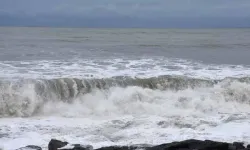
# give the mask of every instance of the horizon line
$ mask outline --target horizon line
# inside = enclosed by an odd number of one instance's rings
[[[60,25],[62,26],[57,26],[43,25],[45,26],[33,25],[28,26],[18,25],[10,25],[4,26],[6,25],[0,25],[0,28],[32,28],[74,28],[91,29],[246,29],[250,28],[250,26],[248,27],[216,27],[118,27],[120,26],[114,27],[100,27],[78,26],[68,26]]]

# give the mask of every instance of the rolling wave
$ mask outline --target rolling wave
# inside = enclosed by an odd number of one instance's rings
[[[133,78],[125,76],[119,76],[110,78],[96,79],[59,78],[55,79],[38,79],[10,81],[1,80],[0,85],[0,116],[4,117],[7,116],[31,116],[39,114],[43,111],[44,113],[44,106],[49,103],[63,103],[67,105],[73,104],[76,101],[87,95],[92,94],[92,99],[103,99],[110,100],[111,95],[118,95],[122,96],[126,90],[130,89],[126,96],[128,96],[126,100],[130,102],[139,100],[142,102],[148,99],[151,95],[143,96],[141,94],[146,92],[153,93],[152,104],[156,98],[165,99],[169,99],[169,93],[175,94],[175,98],[173,100],[178,101],[184,105],[188,99],[196,99],[198,96],[201,101],[204,96],[208,99],[213,100],[219,97],[224,102],[233,101],[239,103],[250,104],[250,77],[238,78],[227,78],[220,80],[199,79],[182,76],[170,76],[166,75],[162,76],[147,78]],[[197,94],[187,95],[183,94],[188,90],[196,93]],[[96,91],[103,93],[102,96],[96,96]],[[202,95],[199,93],[202,88],[204,90]],[[139,90],[140,92],[133,93]],[[124,89],[122,90],[116,90],[118,89]]]

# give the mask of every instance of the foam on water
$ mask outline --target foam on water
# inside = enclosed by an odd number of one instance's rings
[[[196,62],[189,60],[165,58],[156,57],[158,58],[125,59],[124,58],[116,59],[80,59],[70,60],[30,61],[8,61],[0,62],[0,78],[50,78],[75,77],[82,78],[93,77],[98,78],[118,76],[145,77],[149,77],[163,75],[183,75],[192,77],[203,78],[221,79],[222,78],[234,76],[235,77],[240,77],[245,76],[250,74],[250,66],[236,65],[226,65],[204,64],[200,62]]]
[[[204,104],[204,111],[210,111],[210,104],[215,101],[217,105],[220,103],[225,106],[228,102],[236,102],[242,104],[249,104],[250,90],[249,92],[250,78],[229,78],[221,80],[206,80],[176,76],[158,76],[160,77],[148,78],[141,78],[119,77],[99,79],[88,79],[64,78],[45,80],[38,79],[34,80],[2,81],[0,85],[1,90],[0,93],[0,116],[23,116],[27,117],[41,114],[46,105],[53,106],[52,110],[55,110],[53,102],[57,105],[61,103],[65,104],[68,108],[72,103],[83,103],[85,110],[90,110],[90,108],[100,108],[111,113],[117,114],[116,109],[120,111],[125,111],[121,114],[133,113],[136,110],[143,111],[139,113],[154,113],[152,111],[159,112],[156,115],[162,114],[160,106],[167,102],[171,105],[166,105],[167,107],[172,106],[179,105],[185,108],[185,105],[189,105],[186,107],[198,107],[201,109],[202,104]],[[88,105],[92,103],[86,103],[90,98],[94,105]],[[98,114],[99,110],[94,110],[90,113]],[[134,109],[131,110],[125,110],[126,107]],[[146,105],[140,108],[142,102]],[[104,103],[110,103],[110,105],[101,105]],[[100,112],[101,114],[105,114],[104,112]],[[122,104],[129,104],[128,106]],[[208,105],[206,103],[208,99]]]
[[[142,88],[137,86],[121,87],[112,87],[106,90],[97,89],[76,98],[71,104],[63,101],[51,101],[47,102],[39,113],[33,117],[25,118],[0,118],[0,142],[5,149],[9,150],[30,144],[40,145],[45,148],[51,138],[55,138],[68,141],[73,143],[92,144],[96,147],[112,145],[131,144],[138,144],[142,143],[155,144],[190,138],[203,139],[209,139],[225,141],[230,141],[241,140],[245,142],[249,142],[250,138],[249,130],[250,126],[249,121],[250,117],[249,110],[250,84],[243,82],[234,81],[229,83],[220,83],[210,87],[198,87],[194,89],[189,88],[177,91]]]
[[[250,139],[249,124],[249,115],[243,113],[238,120],[227,122],[228,118],[232,117],[232,115],[217,116],[197,117],[195,119],[192,117],[185,117],[175,118],[178,126],[172,125],[166,125],[173,120],[173,117],[165,118],[167,117],[153,116],[142,117],[126,116],[106,119],[82,118],[49,117],[29,118],[1,119],[0,125],[2,130],[7,134],[0,139],[1,145],[7,150],[12,150],[30,144],[39,145],[46,149],[48,143],[51,138],[55,138],[68,141],[71,143],[92,144],[96,148],[103,146],[135,144],[141,144],[145,143],[150,144],[160,144],[166,142],[170,142],[178,140],[183,140],[191,138],[217,140],[230,142],[237,141],[242,141],[248,143]]]
[[[0,107],[0,146],[6,150],[10,150],[29,145],[39,145],[46,148],[50,138],[55,138],[73,143],[92,144],[95,148],[103,146],[146,143],[151,144],[157,144],[190,138],[220,140],[229,142],[238,140],[246,142],[250,142],[250,113],[250,85],[249,81],[250,67],[238,65],[221,65],[205,64],[186,60],[157,58],[146,58],[138,60],[128,59],[99,60],[95,59],[91,60],[51,61],[6,61],[0,63],[1,92]],[[227,77],[246,77],[237,79],[222,79]],[[177,74],[186,78],[175,78]],[[173,75],[169,76],[161,78],[160,75]],[[128,76],[122,79],[117,76]],[[4,80],[11,81],[5,84]],[[118,77],[113,80],[114,76]]]
[[[249,41],[250,33],[248,29],[197,29],[193,30],[161,29],[95,29],[77,28],[73,29],[53,28],[0,28],[0,149],[10,150],[29,145],[38,145],[46,149],[48,143],[51,138],[68,141],[74,143],[93,144],[94,147],[106,146],[118,144],[135,144],[139,143],[156,144],[189,138],[218,140],[231,142],[238,141],[250,142],[250,90]]]

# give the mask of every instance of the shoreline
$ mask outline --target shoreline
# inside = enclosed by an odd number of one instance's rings
[[[48,143],[48,150],[250,150],[250,145],[249,143],[237,142],[230,143],[217,141],[207,140],[202,140],[190,139],[181,141],[177,141],[169,143],[165,143],[158,145],[138,144],[134,145],[114,146],[101,147],[101,148],[94,149],[92,145],[71,144],[66,141],[62,141],[54,139],[50,139],[52,140]],[[26,145],[28,146],[17,149],[15,150],[42,150],[42,148],[38,146],[34,145]]]

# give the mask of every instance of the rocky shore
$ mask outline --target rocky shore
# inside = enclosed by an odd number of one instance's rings
[[[93,146],[89,145],[73,144],[71,144],[67,142],[61,141],[54,139],[53,139],[49,142],[48,146],[48,150],[250,150],[250,143],[249,145],[243,144],[245,143],[237,142],[229,143],[216,141],[206,140],[203,141],[199,140],[192,139],[188,140],[169,143],[167,143],[159,145],[145,145],[147,144],[141,145],[120,146],[114,146],[104,147],[96,149],[93,149]],[[28,146],[17,149],[18,150],[42,150],[42,148],[38,146],[32,145],[28,145]]]

